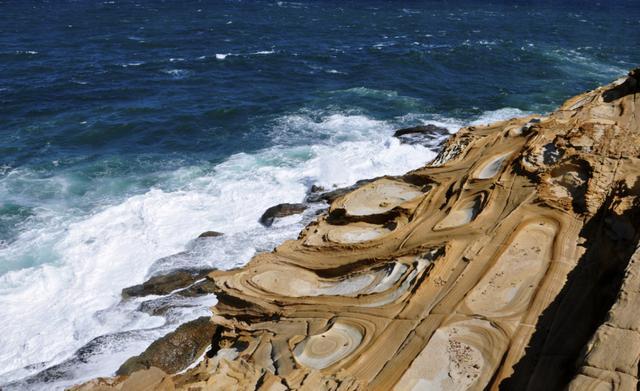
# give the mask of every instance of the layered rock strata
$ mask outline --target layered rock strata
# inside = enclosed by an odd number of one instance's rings
[[[209,357],[185,372],[171,376],[154,368],[126,377],[93,380],[78,389],[122,389],[146,376],[156,389],[339,390],[443,390],[636,389],[640,351],[640,319],[636,310],[640,295],[640,252],[637,248],[640,224],[640,107],[637,72],[626,78],[570,99],[549,116],[533,116],[462,129],[452,137],[432,164],[399,177],[381,177],[333,200],[328,211],[304,229],[297,240],[285,242],[271,253],[259,254],[243,268],[210,273],[219,302],[213,309],[212,321],[218,328]]]

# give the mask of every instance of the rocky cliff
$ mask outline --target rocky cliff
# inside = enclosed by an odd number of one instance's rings
[[[115,378],[94,380],[76,389],[304,390],[453,390],[636,389],[640,351],[640,252],[637,248],[640,230],[640,69],[610,85],[573,97],[549,116],[534,116],[462,129],[449,140],[433,163],[400,177],[386,177],[370,182],[334,200],[328,211],[304,229],[297,240],[285,242],[271,253],[259,254],[243,268],[210,273],[219,302],[213,309],[212,322],[217,325],[208,357],[183,373],[169,375],[155,367]]]

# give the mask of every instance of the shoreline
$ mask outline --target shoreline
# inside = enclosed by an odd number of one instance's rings
[[[401,176],[378,178],[334,199],[328,211],[304,228],[298,239],[284,242],[271,253],[257,254],[245,267],[209,273],[218,302],[213,309],[217,331],[211,355],[193,368],[172,377],[156,368],[137,372],[130,376],[91,381],[75,389],[84,390],[137,382],[168,389],[215,384],[251,389],[313,387],[317,389],[360,388],[366,383],[374,389],[406,389],[425,384],[445,389],[497,387],[500,383],[557,387],[566,382],[575,388],[606,381],[606,375],[587,368],[607,369],[579,351],[589,341],[589,351],[610,352],[626,340],[623,332],[604,340],[597,322],[616,300],[618,290],[634,281],[620,279],[617,286],[605,286],[601,276],[636,267],[633,256],[638,237],[632,218],[639,210],[634,206],[638,195],[633,183],[640,167],[631,157],[638,153],[634,143],[640,130],[633,114],[640,73],[634,70],[626,79],[571,98],[549,116],[533,116],[466,128],[451,136],[434,162]],[[555,306],[571,308],[588,325],[547,326],[566,316],[563,312],[548,313]],[[559,338],[565,338],[563,359],[544,356],[546,346]],[[584,307],[580,298],[605,291],[603,302],[594,308]],[[585,367],[568,378],[557,371],[578,359]],[[537,359],[524,347],[530,343],[544,353]],[[614,237],[601,236],[599,225],[605,221]],[[579,273],[584,267],[597,269],[599,274]],[[602,256],[614,256],[615,260],[603,263]],[[593,284],[582,292],[572,287]],[[392,358],[378,353],[383,351],[393,351]]]

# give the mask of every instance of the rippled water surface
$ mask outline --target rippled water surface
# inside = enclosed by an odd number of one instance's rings
[[[640,5],[637,1],[601,2],[537,2],[536,7],[525,3],[458,1],[453,2],[113,1],[0,1],[0,324],[3,334],[0,346],[0,386],[18,389],[51,389],[115,371],[121,362],[184,321],[205,314],[216,299],[209,296],[167,319],[136,311],[138,303],[120,303],[120,289],[140,282],[150,275],[184,264],[154,261],[191,248],[188,266],[227,268],[245,263],[256,251],[267,251],[282,240],[295,237],[305,222],[303,217],[286,218],[267,230],[256,221],[266,208],[281,202],[301,202],[312,183],[328,187],[346,185],[364,177],[402,173],[430,161],[435,153],[425,147],[401,145],[391,137],[394,128],[432,122],[455,132],[460,126],[553,109],[566,98],[614,79],[640,63]],[[194,250],[192,239],[205,230],[223,231],[226,235]]]

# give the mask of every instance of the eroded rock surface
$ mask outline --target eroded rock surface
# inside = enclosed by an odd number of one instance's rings
[[[213,347],[216,354],[183,373],[169,377],[153,372],[154,385],[169,381],[174,389],[343,390],[480,390],[601,389],[636,390],[640,355],[640,322],[637,313],[640,277],[638,241],[640,224],[640,106],[635,72],[627,78],[570,99],[548,117],[529,117],[462,129],[448,140],[439,156],[429,165],[400,177],[381,177],[333,200],[328,211],[304,229],[297,240],[287,241],[271,253],[259,254],[243,268],[210,273],[219,302],[213,309],[213,321],[220,328]],[[112,379],[100,389],[110,389],[130,380],[134,376]]]

